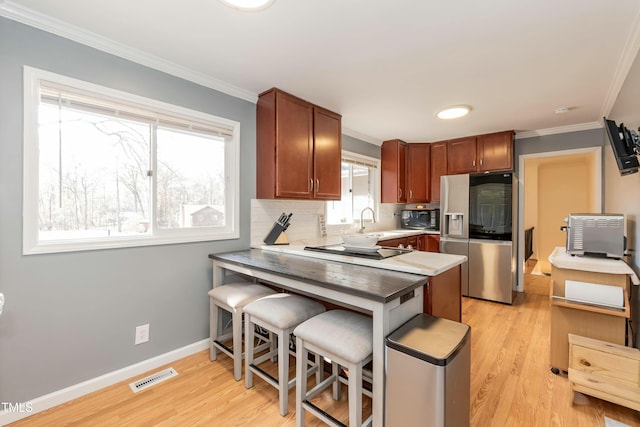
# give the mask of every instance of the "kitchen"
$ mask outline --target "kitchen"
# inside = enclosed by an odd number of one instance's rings
[[[252,165],[255,161],[254,142],[251,137],[255,105],[209,90],[206,98],[193,103],[211,103],[243,123],[240,157],[243,166],[240,240],[159,247],[152,250],[132,249],[27,257],[21,256],[21,171],[16,160],[22,157],[20,108],[14,106],[22,105],[21,82],[21,67],[26,64],[88,79],[91,75],[102,76],[102,84],[109,84],[109,80],[124,80],[123,88],[138,87],[150,97],[158,90],[150,88],[151,82],[170,93],[180,92],[194,94],[202,89],[157,72],[142,69],[138,66],[3,18],[2,33],[3,47],[3,71],[7,76],[3,88],[3,140],[2,157],[3,206],[7,206],[2,219],[3,250],[0,262],[3,287],[7,300],[0,322],[2,331],[2,397],[23,401],[52,393],[204,339],[208,334],[208,308],[202,297],[211,286],[208,253],[248,248],[250,244],[250,224],[255,218],[250,214],[256,176]],[[619,176],[601,128],[562,133],[516,136],[515,149],[516,171],[520,155],[588,146],[602,147],[605,164],[603,175],[604,212],[625,212],[631,219],[629,238],[636,246],[635,218],[640,211],[634,198],[628,197],[626,191],[638,188],[638,175]],[[629,125],[638,125],[637,90],[631,84],[638,73],[635,62],[610,116]],[[274,208],[276,215],[263,220],[271,224],[282,211],[294,212],[293,224],[309,224],[314,227],[318,223],[304,220],[305,212],[317,211],[320,202],[298,202],[294,205]],[[377,158],[376,146],[348,135],[343,135],[343,149]],[[129,334],[135,324],[148,322],[152,324],[151,341],[147,346],[133,347]],[[372,231],[394,217],[384,214],[389,207],[383,204],[377,223],[366,226]],[[160,298],[155,308],[145,308],[140,316],[137,307],[147,307],[148,296],[161,292],[166,298]],[[59,52],[69,63],[46,56],[46,52]],[[113,307],[118,307],[124,315],[114,319]],[[48,360],[41,358],[42,345],[47,348]],[[292,240],[297,229],[292,225],[288,231]],[[74,351],[70,351],[80,339],[84,345]],[[167,312],[181,314],[166,321]]]

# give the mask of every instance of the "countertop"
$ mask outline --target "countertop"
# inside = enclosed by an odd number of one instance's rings
[[[555,268],[578,270],[611,274],[625,274],[630,276],[631,280],[634,285],[640,285],[640,281],[632,268],[622,260],[615,259],[585,256],[573,256],[567,253],[565,247],[556,247],[553,252],[549,255],[548,260]]]
[[[258,248],[267,251],[283,253],[306,257],[371,267],[388,270],[431,276],[435,276],[467,261],[467,257],[458,255],[419,251],[415,251],[380,260],[303,250],[305,246],[315,246],[339,244],[343,241],[338,236],[321,239],[310,239],[292,242],[288,245],[263,245]],[[370,234],[383,234],[381,240],[425,233],[419,230],[399,230],[387,232],[374,232]]]

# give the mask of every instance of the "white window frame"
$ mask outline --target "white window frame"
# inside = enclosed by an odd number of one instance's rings
[[[23,203],[23,255],[157,245],[233,239],[239,239],[239,181],[240,161],[239,156],[240,126],[239,122],[132,94],[31,67],[24,66],[24,138]],[[226,182],[225,219],[225,227],[201,227],[170,229],[160,229],[155,226],[156,204],[156,173],[151,180],[150,195],[152,199],[152,231],[148,234],[100,238],[42,241],[38,240],[39,218],[38,204],[39,192],[39,169],[38,110],[40,102],[40,89],[42,81],[71,88],[90,94],[94,97],[143,108],[164,115],[223,125],[231,130],[233,135],[225,143],[225,178]],[[151,153],[153,165],[156,161],[154,146]]]
[[[381,195],[380,186],[380,171],[381,163],[380,159],[352,152],[344,150],[343,149],[341,157],[341,164],[343,159],[346,158],[355,161],[361,160],[363,164],[368,164],[375,165],[371,178],[373,182],[374,204],[373,209],[375,213],[376,220],[379,221],[380,207],[380,199]],[[334,227],[347,226],[351,226],[358,223],[361,227],[359,213],[357,213],[352,222],[343,224],[327,223],[327,226]],[[328,218],[328,201],[325,205],[325,218]],[[372,222],[371,218],[365,218],[365,222]]]

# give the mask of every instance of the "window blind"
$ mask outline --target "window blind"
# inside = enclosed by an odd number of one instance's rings
[[[69,108],[138,122],[142,122],[183,131],[211,135],[226,139],[233,137],[233,127],[220,123],[200,121],[174,114],[167,114],[161,111],[156,111],[149,107],[123,103],[122,101],[106,98],[102,95],[92,94],[70,89],[61,85],[43,81],[40,87],[40,102],[63,106]]]
[[[362,166],[375,169],[377,168],[377,164],[371,161],[364,159],[359,158],[343,157],[342,162],[348,164]]]

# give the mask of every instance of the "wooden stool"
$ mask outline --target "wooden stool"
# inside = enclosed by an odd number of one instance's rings
[[[250,282],[234,282],[217,287],[208,292],[210,299],[210,361],[216,361],[218,349],[233,359],[234,363],[234,380],[239,381],[242,375],[242,360],[243,356],[242,349],[242,318],[244,305],[264,296],[277,293],[268,287]],[[219,329],[222,313],[221,308],[232,314],[232,333],[223,335]],[[233,348],[227,347],[223,342],[231,338],[233,342]]]
[[[340,365],[348,370],[349,427],[368,425],[373,421],[371,416],[362,424],[362,394],[371,394],[363,389],[363,366],[372,361],[372,340],[373,332],[372,319],[365,315],[343,310],[333,310],[318,315],[300,324],[294,331],[296,338],[296,427],[305,426],[305,412],[309,411],[324,422],[332,426],[344,426],[339,421],[308,400],[333,383],[333,395],[336,400],[340,398]],[[307,366],[304,362],[309,351],[326,357],[332,361],[332,375],[319,383],[311,390],[307,392]]]
[[[304,321],[325,311],[325,307],[320,303],[298,295],[280,293],[258,299],[244,306],[245,318],[245,337],[247,343],[252,343],[255,332],[255,325],[262,327],[277,335],[278,347],[256,358],[253,356],[257,350],[251,345],[246,346],[245,367],[245,386],[250,389],[253,385],[253,372],[279,390],[280,415],[285,416],[288,412],[288,392],[296,383],[295,377],[289,381],[289,348],[290,336],[294,328]],[[278,361],[278,379],[274,378],[258,366],[268,359],[272,359],[277,354]],[[320,363],[318,371],[318,382],[321,378],[322,372]],[[307,363],[302,364],[307,368]]]

